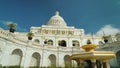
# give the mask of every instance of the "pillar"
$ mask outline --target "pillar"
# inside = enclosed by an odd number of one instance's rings
[[[80,60],[80,68],[84,68],[84,60]]]
[[[31,65],[28,64],[30,64],[31,56],[31,50],[30,52],[29,48],[26,47],[25,53],[24,54],[22,58],[21,65],[23,68],[27,68]]]
[[[104,60],[103,63],[103,68],[110,68],[109,60]]]
[[[100,61],[101,68],[103,68],[103,63],[104,62]]]
[[[96,61],[97,60],[93,59],[91,60],[92,66],[92,68],[97,68]]]
[[[80,60],[78,59],[74,60],[77,62],[77,67],[79,68],[80,66]]]

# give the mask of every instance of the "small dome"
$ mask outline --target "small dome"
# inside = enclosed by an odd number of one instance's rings
[[[67,25],[63,18],[60,16],[59,17],[59,13],[60,12],[56,11],[55,15],[50,18],[50,20],[49,20],[47,25],[53,26],[66,27]]]

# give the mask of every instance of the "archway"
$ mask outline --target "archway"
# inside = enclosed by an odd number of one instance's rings
[[[119,66],[120,68],[120,52],[119,50],[116,54],[117,63]]]
[[[71,45],[76,46],[80,46],[79,43],[79,41],[75,40],[72,41],[73,44]]]
[[[49,57],[51,67],[56,67],[56,56],[53,54],[52,53]]]
[[[35,68],[33,67],[37,68],[35,67],[40,67],[40,61],[41,57],[39,53],[36,52],[32,54],[30,65],[30,68]]]
[[[49,39],[48,41],[48,45],[53,45],[53,40]]]
[[[101,41],[98,42],[99,45],[103,45],[104,43]]]
[[[64,58],[64,60],[65,68],[71,68],[72,66],[72,60],[71,60],[69,55],[65,55]]]
[[[47,44],[48,42],[46,38],[44,41],[44,44]]]
[[[66,41],[64,40],[59,40],[58,43],[59,46],[66,47],[67,45],[66,46]]]
[[[16,49],[12,51],[9,64],[11,66],[20,66],[21,65],[22,57],[23,55],[22,50],[18,49]]]
[[[40,41],[37,39],[34,40],[35,43],[39,43]]]

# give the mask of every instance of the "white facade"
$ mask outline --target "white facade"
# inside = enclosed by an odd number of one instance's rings
[[[31,27],[30,31],[35,34],[32,40],[28,40],[26,35],[27,35],[28,32],[20,32],[10,33],[7,31],[3,29],[0,29],[0,64],[3,66],[11,66],[20,65],[20,66],[25,68],[30,67],[37,66],[41,67],[56,66],[65,67],[65,66],[67,63],[75,66],[76,64],[76,62],[70,60],[70,56],[75,53],[80,53],[78,52],[83,51],[81,48],[81,46],[86,44],[86,43],[89,38],[92,42],[93,43],[98,45],[99,43],[100,45],[100,41],[103,42],[103,41],[102,37],[98,36],[88,36],[84,34],[84,29],[78,29],[72,26],[67,26],[67,24],[61,16],[60,17],[58,10],[55,15],[51,17],[47,24],[48,25],[43,25],[40,27]]]

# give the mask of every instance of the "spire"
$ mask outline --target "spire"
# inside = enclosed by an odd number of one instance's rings
[[[56,15],[60,16],[59,15],[59,11],[57,10],[55,14]]]

